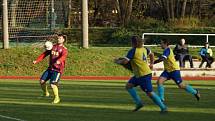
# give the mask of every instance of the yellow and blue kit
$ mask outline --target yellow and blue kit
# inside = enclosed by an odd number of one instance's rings
[[[139,77],[141,77],[152,73],[150,68],[149,68],[147,60],[147,57],[151,52],[152,51],[147,48],[141,47],[143,48],[133,48],[130,50],[129,51],[126,57],[128,61],[130,61],[134,75],[138,78]]]
[[[133,73],[134,73],[134,76],[130,79],[128,83],[131,83],[136,86],[140,85],[141,89],[146,92],[151,92],[152,90],[152,86],[151,81],[152,77],[151,70],[149,67],[147,60],[147,57],[151,52],[152,51],[147,48],[141,47],[143,48],[132,48],[132,49],[128,51],[128,53],[126,57],[127,60],[130,61]]]
[[[149,96],[154,102],[156,104],[160,107],[161,111],[163,111],[167,110],[167,108],[163,103],[157,94],[153,92],[152,83],[151,84],[152,75],[151,68],[150,70],[147,60],[147,56],[152,52],[148,49],[143,47],[139,48],[133,48],[130,50],[129,51],[126,57],[128,61],[130,61],[133,73],[134,73],[134,76],[127,82],[134,85],[135,86],[140,86],[141,89],[148,94],[150,94]],[[141,99],[136,92],[134,88],[129,88],[128,91],[131,96],[136,104],[136,108],[132,111],[136,111],[140,109],[143,105]]]
[[[160,77],[164,77],[168,79],[169,81],[169,79],[173,79],[174,80],[176,84],[180,84],[182,81],[181,75],[180,72],[180,68],[175,59],[174,54],[171,48],[169,48],[169,47],[165,49],[162,55],[162,57],[164,57],[165,58],[163,64],[164,62],[164,71],[161,75]]]

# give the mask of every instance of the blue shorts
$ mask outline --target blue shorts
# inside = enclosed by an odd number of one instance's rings
[[[152,92],[153,91],[152,82],[151,84],[152,75],[150,74],[145,76],[137,78],[135,76],[131,78],[128,82],[129,83],[134,84],[132,85],[136,86],[140,85],[141,89],[145,92]]]
[[[50,80],[50,84],[58,83],[60,81],[61,73],[60,73],[56,71],[47,69],[43,74],[40,79],[41,80],[47,81]]]
[[[160,77],[164,77],[168,79],[166,80],[170,80],[171,79],[175,81],[175,83],[179,85],[181,82],[182,84],[182,80],[181,75],[179,70],[177,70],[170,72],[164,71],[160,76]]]

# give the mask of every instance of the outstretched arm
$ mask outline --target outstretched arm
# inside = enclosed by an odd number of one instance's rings
[[[153,69],[154,59],[154,53],[150,53],[149,55],[150,61],[150,65],[148,66],[152,69]]]
[[[161,57],[158,59],[154,61],[154,65],[155,64],[159,63],[165,60],[165,57],[161,56],[163,57]]]
[[[127,54],[127,56],[122,58],[123,57],[116,59],[114,59],[114,62],[118,64],[124,65],[128,63],[129,63],[129,62],[133,57],[136,50],[134,47],[133,49],[129,50]]]
[[[123,65],[127,64],[129,61],[128,59],[124,57],[125,58],[119,58],[114,60],[115,63]]]
[[[41,61],[52,52],[50,50],[46,50],[48,51],[43,52],[37,59],[33,61],[33,64],[35,64]]]

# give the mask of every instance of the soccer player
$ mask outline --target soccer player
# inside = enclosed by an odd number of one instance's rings
[[[158,94],[162,101],[164,101],[164,87],[163,85],[165,81],[170,79],[174,80],[176,84],[177,84],[179,88],[184,89],[189,93],[190,93],[195,96],[198,101],[200,100],[200,94],[198,90],[193,88],[192,87],[192,86],[184,84],[181,77],[179,65],[177,64],[172,50],[169,46],[169,41],[167,39],[163,39],[162,41],[161,39],[161,48],[165,50],[164,51],[162,55],[159,59],[154,61],[154,64],[158,63],[163,61],[164,65],[164,69],[163,73],[162,73],[157,81],[158,93]]]
[[[68,53],[67,49],[64,45],[64,43],[66,40],[66,36],[62,34],[59,34],[58,36],[58,40],[57,44],[53,45],[53,47],[51,50],[47,50],[40,55],[34,62],[33,60],[33,64],[35,64],[41,61],[47,56],[49,55],[50,57],[48,69],[44,72],[40,79],[40,84],[43,92],[43,96],[48,97],[49,95],[49,94],[46,83],[49,79],[50,80],[50,84],[54,94],[54,99],[52,103],[54,103],[55,104],[60,102],[60,98],[58,92],[58,83],[63,72],[65,65],[65,61]]]
[[[137,111],[141,108],[143,107],[143,103],[141,100],[141,99],[136,92],[134,87],[139,86],[154,102],[156,104],[160,107],[162,113],[167,111],[167,108],[156,93],[153,92],[152,84],[151,81],[152,77],[152,73],[150,67],[152,68],[153,67],[154,55],[150,50],[144,47],[143,46],[144,43],[142,39],[137,36],[133,36],[131,39],[132,47],[133,48],[129,50],[127,56],[123,58],[117,59],[115,59],[115,63],[123,65],[125,65],[129,63],[131,64],[132,71],[134,74],[134,76],[127,82],[126,87],[127,90],[130,95],[133,99],[136,105],[135,110],[134,108],[133,112]],[[148,54],[150,58],[150,66],[148,65],[147,58]]]

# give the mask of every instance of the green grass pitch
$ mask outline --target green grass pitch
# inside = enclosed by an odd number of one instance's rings
[[[215,121],[215,81],[186,81],[186,83],[190,83],[194,88],[198,88],[200,90],[202,98],[198,103],[194,97],[183,90],[178,89],[174,83],[170,81],[165,83],[166,91],[166,103],[170,111],[166,114],[160,114],[158,106],[154,105],[152,101],[138,88],[138,93],[145,102],[145,106],[140,111],[133,113],[131,111],[134,107],[132,100],[124,88],[126,81],[92,81],[62,80],[60,87],[60,94],[62,101],[60,104],[51,104],[52,98],[40,98],[41,91],[37,80],[0,80],[0,121],[17,121],[15,120],[24,121]],[[154,87],[156,87],[154,80],[153,82]],[[51,90],[49,89],[50,93],[52,94]],[[7,119],[9,118],[15,118],[13,119]]]

